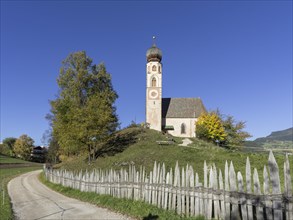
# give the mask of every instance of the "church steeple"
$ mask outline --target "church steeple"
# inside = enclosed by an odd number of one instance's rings
[[[147,50],[146,55],[147,64],[146,65],[146,123],[148,123],[151,129],[161,131],[162,127],[162,66],[161,62],[162,58],[162,52],[156,45],[154,41],[152,47]],[[153,40],[155,40],[154,36]]]

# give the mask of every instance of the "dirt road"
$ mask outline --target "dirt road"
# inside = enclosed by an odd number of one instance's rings
[[[30,220],[35,219],[74,219],[84,220],[89,219],[131,219],[124,216],[96,206],[66,197],[53,191],[40,183],[37,177],[41,170],[35,171],[24,174],[10,181],[8,185],[8,191],[11,198],[16,219]]]

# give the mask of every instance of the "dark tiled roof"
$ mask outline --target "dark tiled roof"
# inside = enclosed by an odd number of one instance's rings
[[[162,101],[162,118],[195,118],[199,117],[202,112],[206,112],[206,110],[200,98],[163,98]]]

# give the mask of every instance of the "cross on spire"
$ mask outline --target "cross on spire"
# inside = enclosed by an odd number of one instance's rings
[[[156,36],[151,37],[153,38],[153,46],[156,46]]]

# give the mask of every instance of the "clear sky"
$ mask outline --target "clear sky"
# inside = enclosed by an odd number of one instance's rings
[[[23,134],[27,134],[35,140],[35,144],[42,144],[42,135],[49,127],[45,117],[50,110],[49,100],[54,99],[58,93],[57,79],[62,60],[69,54],[76,51],[85,50],[95,63],[104,62],[112,77],[113,86],[119,95],[116,105],[121,127],[125,127],[132,121],[141,122],[145,121],[145,79],[146,51],[152,44],[152,35],[157,36],[157,46],[163,51],[163,97],[201,97],[207,109],[212,110],[219,108],[222,113],[234,116],[236,120],[246,121],[246,130],[255,138],[269,135],[271,131],[286,129],[292,126],[292,1],[138,1],[1,1],[1,140],[7,137],[18,137]]]

